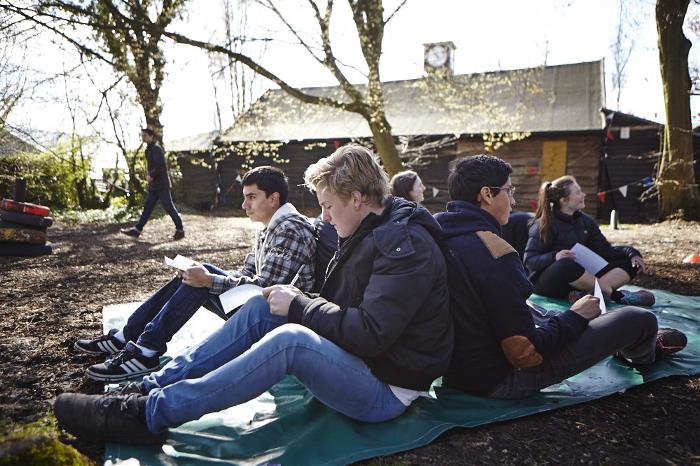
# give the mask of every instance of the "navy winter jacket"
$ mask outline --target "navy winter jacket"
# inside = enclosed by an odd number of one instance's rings
[[[362,358],[376,377],[388,384],[414,390],[427,390],[435,379],[444,374],[449,362],[453,346],[453,330],[450,315],[445,260],[438,244],[441,234],[440,227],[426,209],[401,198],[389,198],[382,215],[370,214],[362,222],[355,233],[341,242],[339,250],[331,261],[319,297],[296,296],[290,305],[288,321],[306,326],[350,353]]]
[[[587,326],[587,320],[570,310],[556,316],[543,326],[536,328],[526,302],[533,290],[517,253],[500,235],[500,225],[492,215],[472,203],[454,201],[447,204],[447,212],[435,214],[443,230],[447,249],[446,253],[448,269],[451,311],[455,329],[455,345],[449,369],[443,379],[446,385],[476,395],[486,395],[515,368],[533,367],[539,365],[554,352],[576,340]]]

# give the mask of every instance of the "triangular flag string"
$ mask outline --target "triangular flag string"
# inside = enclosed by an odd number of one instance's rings
[[[644,188],[649,188],[654,184],[654,180],[651,176],[647,176],[638,180],[634,182],[630,183],[610,189],[598,192],[596,194],[601,203],[605,202],[606,197],[607,193],[620,192],[622,196],[626,198],[628,191],[628,187],[633,186],[640,185]]]

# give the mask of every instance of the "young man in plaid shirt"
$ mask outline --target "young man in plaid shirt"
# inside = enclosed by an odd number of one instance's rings
[[[181,272],[141,305],[131,316],[123,330],[113,329],[105,335],[93,340],[83,339],[76,341],[74,348],[85,353],[108,356],[107,362],[90,366],[85,373],[89,378],[100,381],[117,382],[136,375],[149,373],[159,368],[159,356],[165,352],[167,343],[202,305],[219,315],[223,314],[218,295],[238,285],[251,284],[266,287],[276,284],[290,284],[298,274],[295,286],[309,292],[313,286],[316,243],[312,224],[287,201],[288,185],[283,171],[275,167],[263,166],[250,171],[242,178],[244,201],[242,206],[250,220],[263,223],[264,228],[257,233],[253,250],[247,255],[244,265],[239,271],[230,273],[210,264],[195,264],[186,271]]]

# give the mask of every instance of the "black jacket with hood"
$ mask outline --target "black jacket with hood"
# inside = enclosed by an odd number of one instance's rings
[[[453,331],[449,311],[449,301],[445,260],[438,243],[441,234],[440,227],[428,211],[414,203],[398,198],[389,198],[381,215],[369,214],[350,237],[343,240],[338,251],[328,266],[328,271],[319,297],[297,296],[290,305],[288,322],[302,324],[349,352],[363,359],[377,378],[388,384],[414,390],[427,390],[433,381],[444,373],[447,368],[453,347]]]
[[[539,275],[550,265],[556,261],[556,253],[565,249],[570,249],[578,242],[592,250],[609,262],[641,255],[639,251],[629,246],[612,246],[601,232],[595,220],[581,211],[577,211],[572,215],[564,214],[559,208],[553,208],[546,243],[540,239],[539,219],[531,225],[523,259],[525,266],[529,273],[530,280],[534,282]]]
[[[436,218],[442,227],[446,245],[451,309],[455,330],[455,346],[450,366],[444,378],[445,385],[476,395],[486,395],[514,369],[538,366],[557,350],[575,341],[588,325],[587,320],[570,310],[554,316],[544,325],[536,328],[526,301],[532,292],[532,288],[516,251],[500,235],[500,226],[495,218],[486,211],[471,203],[453,200],[447,204],[447,212],[436,214]]]

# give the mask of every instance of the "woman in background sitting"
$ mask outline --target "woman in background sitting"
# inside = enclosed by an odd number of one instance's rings
[[[417,173],[411,170],[400,172],[393,176],[390,181],[390,186],[391,194],[396,197],[401,197],[412,202],[421,203],[424,199],[424,191],[426,189]]]
[[[650,291],[641,290],[636,292],[617,289],[632,280],[639,270],[646,273],[646,266],[639,251],[629,246],[612,246],[601,232],[595,220],[581,211],[585,206],[585,196],[574,176],[563,176],[551,182],[544,182],[539,190],[538,207],[533,222],[529,230],[529,236],[524,255],[524,263],[534,287],[535,293],[554,298],[564,298],[568,296],[571,302],[592,291],[596,276],[604,294],[614,302],[629,305],[652,306],[656,300]],[[577,243],[584,245],[608,261],[608,265],[593,275],[575,261],[577,255],[570,249]]]

